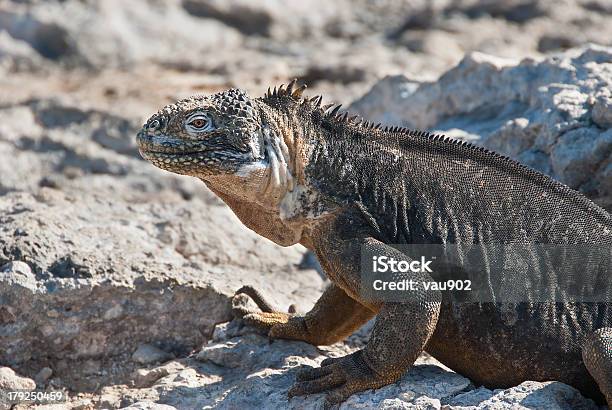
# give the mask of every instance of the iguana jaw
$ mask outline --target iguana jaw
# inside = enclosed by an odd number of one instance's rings
[[[246,226],[263,236],[282,246],[290,246],[303,241],[304,227],[309,224],[305,219],[305,201],[312,198],[303,180],[299,178],[299,172],[303,169],[302,156],[294,154],[300,141],[288,144],[287,130],[278,120],[268,120],[261,130],[260,138],[263,157],[257,161],[245,163],[233,174],[222,174],[210,175],[201,178],[211,190],[223,200]]]
[[[157,167],[173,172],[186,175],[194,175],[202,170],[200,164],[214,161],[205,145],[198,141],[188,142],[164,135],[152,135],[141,129],[137,136],[139,151],[142,157]]]
[[[204,179],[210,176],[230,175],[236,172],[244,166],[257,161],[251,152],[239,152],[228,150],[221,150],[212,148],[202,141],[189,142],[164,135],[148,135],[141,132],[138,136],[139,151],[142,157],[156,166],[162,169],[179,174],[192,176]]]
[[[291,150],[286,145],[277,128],[270,123],[263,125],[258,135],[252,138],[253,150],[261,150],[261,157],[256,160],[242,163],[233,173],[211,174],[200,177],[209,187],[242,200],[247,200],[269,211],[279,211],[281,202],[286,195],[295,189],[295,165],[290,154]]]

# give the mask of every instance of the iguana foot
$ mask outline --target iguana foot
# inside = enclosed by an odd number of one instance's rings
[[[277,313],[286,314],[281,312],[265,299],[265,297],[257,290],[251,286],[245,285],[235,292],[234,296],[232,299],[232,309],[235,315],[241,318],[251,313],[259,313],[258,311],[247,309],[245,305],[245,297],[251,298],[262,312],[271,313]],[[288,313],[296,313],[296,306],[292,303],[288,309]]]
[[[603,328],[596,331],[588,337],[582,352],[585,364],[591,374],[598,384],[600,389],[606,398],[608,406],[612,410],[612,328]]]
[[[232,300],[232,308],[235,315],[243,320],[245,324],[266,330],[270,338],[281,338],[303,340],[306,333],[306,328],[303,317],[295,315],[295,305],[290,305],[287,313],[279,311],[262,296],[257,290],[250,286],[242,286],[235,294]],[[245,306],[245,295],[252,299],[261,311],[250,309]]]
[[[327,392],[325,404],[326,408],[344,401],[353,394],[365,390],[382,387],[398,380],[401,375],[380,374],[373,370],[364,357],[364,352],[360,350],[344,357],[324,360],[319,368],[311,368],[300,371],[297,375],[295,384],[288,392],[289,398],[300,395]]]

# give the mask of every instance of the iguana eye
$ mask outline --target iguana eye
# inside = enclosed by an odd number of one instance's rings
[[[207,125],[207,121],[206,121],[203,119],[196,119],[192,121],[189,124],[196,128],[203,128]]]
[[[198,114],[189,118],[187,122],[187,126],[190,130],[198,132],[209,131],[213,129],[213,125],[211,119],[207,116],[202,114]]]
[[[150,123],[149,122],[148,129],[150,130],[154,130],[158,129],[160,125],[160,121],[159,120],[155,120]]]

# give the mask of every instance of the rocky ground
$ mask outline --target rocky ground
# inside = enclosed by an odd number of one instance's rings
[[[580,190],[610,211],[612,207],[612,48],[612,5],[608,0],[560,1],[483,0],[397,1],[299,1],[198,0],[0,1],[0,367],[0,390],[39,388],[67,391],[69,402],[45,408],[313,408],[321,405],[322,395],[286,400],[297,367],[351,352],[367,341],[368,325],[344,343],[322,349],[296,342],[272,341],[231,319],[229,296],[243,284],[253,284],[283,307],[296,302],[300,311],[308,310],[326,284],[313,259],[302,247],[281,248],[247,230],[199,181],[166,173],[139,159],[133,136],[146,117],[161,106],[183,96],[238,86],[258,95],[268,87],[295,77],[309,84],[309,94],[321,93],[376,122],[440,131],[503,152]],[[396,384],[350,397],[342,408],[497,409],[501,408],[596,409],[596,405],[570,387],[556,382],[527,382],[507,390],[485,390],[426,356]]]

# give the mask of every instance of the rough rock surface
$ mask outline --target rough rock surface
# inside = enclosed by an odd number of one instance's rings
[[[42,407],[46,409],[187,409],[207,406],[223,408],[313,408],[321,405],[322,395],[285,400],[297,366],[315,365],[326,357],[346,354],[367,341],[368,325],[344,343],[320,349],[301,343],[273,341],[230,320],[229,297],[241,284],[254,284],[284,309],[293,302],[306,311],[325,286],[314,259],[300,247],[280,248],[244,228],[226,207],[197,180],[162,172],[138,158],[133,134],[152,111],[183,96],[238,86],[260,96],[267,87],[297,77],[308,83],[310,92],[345,104],[365,92],[384,75],[404,73],[381,82],[356,106],[370,118],[480,137],[480,142],[541,166],[605,204],[610,193],[611,165],[602,169],[612,121],[609,50],[600,48],[574,52],[541,63],[494,59],[475,52],[437,81],[433,81],[471,51],[484,52],[511,59],[534,57],[591,42],[612,45],[611,8],[606,0],[534,0],[351,1],[143,0],[0,0],[0,367],[0,382],[16,387],[66,390],[70,402]],[[526,382],[511,389],[491,391],[474,385],[424,354],[398,384],[352,396],[341,408],[497,409],[502,408],[594,409],[594,404],[563,384]],[[597,180],[585,182],[585,173],[596,172]],[[505,101],[509,110],[492,114]],[[530,147],[542,149],[527,156]]]
[[[30,390],[35,388],[35,382],[28,378],[22,377],[16,374],[11,368],[5,367],[0,367],[0,390],[14,390],[12,391],[21,390]]]
[[[89,0],[5,0],[0,3],[0,67],[9,73],[27,71],[62,74],[58,67],[131,70],[154,80],[176,76],[176,71],[201,73],[192,83],[194,89],[219,87],[228,84],[252,87],[261,93],[270,83],[296,75],[344,104],[365,90],[375,79],[385,75],[409,72],[415,77],[432,79],[459,61],[466,52],[479,51],[507,57],[537,56],[547,52],[562,50],[590,42],[612,45],[612,28],[609,23],[610,9],[609,0],[501,0],[435,0],[402,1],[340,0],[332,2],[321,0],[292,1],[272,0],[257,1],[239,0],[107,0],[100,2]],[[164,74],[146,74],[151,65],[161,68]],[[150,91],[134,88],[146,97]],[[64,81],[74,81],[71,74]]]
[[[366,332],[360,331],[345,343],[319,349],[305,343],[277,340],[272,342],[252,329],[242,327],[238,321],[218,325],[211,341],[193,355],[158,366],[135,371],[129,384],[105,387],[90,403],[111,408],[147,409],[155,403],[178,409],[215,408],[237,408],[298,409],[323,408],[323,395],[312,395],[308,397],[296,397],[287,402],[286,393],[294,381],[296,370],[304,366],[316,366],[325,358],[347,354],[362,344]],[[575,389],[557,382],[526,382],[514,388],[494,391],[483,388],[475,389],[469,380],[449,370],[427,355],[422,355],[415,366],[396,383],[380,389],[368,391],[352,396],[339,409],[459,409],[463,410],[512,408],[525,409],[567,410],[579,408],[589,410],[600,409],[593,402],[582,397]]]
[[[375,85],[370,92],[353,104],[351,109],[373,121],[419,129],[438,131],[479,144],[504,154],[545,173],[584,193],[608,209],[612,209],[612,130],[610,120],[612,116],[612,49],[593,45],[586,48],[574,50],[541,60],[526,59],[520,62],[495,57],[479,53],[470,54],[435,82],[417,83],[404,76],[387,77]]]

